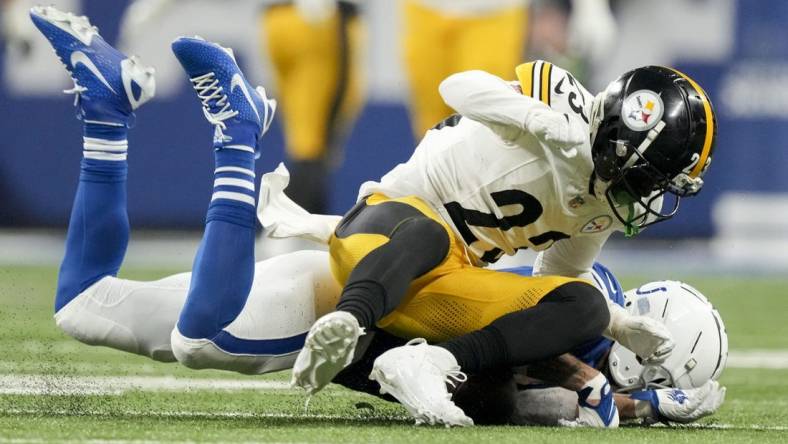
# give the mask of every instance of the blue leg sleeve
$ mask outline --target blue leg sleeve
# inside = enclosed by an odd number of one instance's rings
[[[80,180],[72,210],[67,237],[65,254],[60,270],[55,301],[55,311],[59,310],[80,293],[104,276],[117,274],[124,257],[129,237],[129,225],[126,209],[126,188],[127,166],[126,161],[104,160],[84,158],[81,164]]]
[[[205,232],[194,263],[192,279],[188,296],[177,325],[181,334],[188,338],[214,338],[239,315],[245,304],[252,285],[254,274],[254,250],[256,221],[254,183],[254,159],[252,153],[229,149],[216,151],[216,167],[213,197],[207,213]]]

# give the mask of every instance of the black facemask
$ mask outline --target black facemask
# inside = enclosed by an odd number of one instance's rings
[[[669,180],[647,162],[628,168],[612,179],[605,193],[607,199],[616,217],[624,224],[627,236],[633,236],[638,233],[640,229],[668,219],[674,216],[678,210],[681,197],[668,191]],[[667,194],[673,197],[673,204],[668,206],[671,210],[663,211],[652,207],[658,199],[663,198],[662,206],[664,209]],[[626,214],[622,214],[622,209]]]

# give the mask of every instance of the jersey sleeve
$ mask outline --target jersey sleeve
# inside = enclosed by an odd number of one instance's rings
[[[544,60],[537,60],[522,64],[516,67],[515,72],[523,95],[530,97],[544,104],[557,112],[565,114],[583,125],[588,125],[591,108],[593,104],[594,96],[569,72]]]
[[[559,241],[546,250],[539,253],[534,264],[534,275],[555,275],[584,278],[593,281],[591,270],[595,260],[612,231],[608,230],[595,235],[579,236]]]
[[[566,113],[552,108],[545,103],[527,94],[521,92],[523,84],[509,83],[498,77],[483,71],[474,70],[453,74],[442,82],[439,89],[445,103],[462,115],[487,126],[505,140],[513,140],[525,133],[529,133],[549,145],[563,148],[577,145],[587,138],[587,132],[582,128]]]
[[[479,122],[495,130],[513,129],[519,132],[528,131],[527,123],[531,115],[537,110],[548,111],[548,107],[542,103],[527,96],[522,95],[512,84],[492,74],[478,70],[473,70],[454,74],[445,79],[439,86],[439,91],[445,103],[463,116]]]
[[[523,95],[530,97],[543,103],[550,107],[551,99],[551,88],[554,65],[546,61],[538,60],[521,64],[515,68],[515,72]],[[556,71],[564,71],[557,67]]]

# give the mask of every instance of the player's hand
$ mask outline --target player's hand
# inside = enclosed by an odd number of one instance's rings
[[[697,389],[676,389],[672,388],[649,390],[639,393],[633,393],[633,398],[649,400],[652,407],[653,420],[686,423],[692,422],[715,413],[721,406],[725,398],[726,388],[721,386],[717,381],[708,381]]]
[[[664,324],[646,316],[628,316],[619,320],[615,325],[611,325],[611,334],[614,339],[643,359],[645,364],[656,364],[664,362],[668,357],[675,346],[671,333]]]
[[[581,144],[587,139],[588,135],[583,132],[580,125],[571,125],[568,116],[545,107],[546,108],[537,108],[530,112],[526,123],[526,127],[529,132],[546,143],[561,148],[570,148]]]

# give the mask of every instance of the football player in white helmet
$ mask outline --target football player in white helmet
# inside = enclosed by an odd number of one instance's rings
[[[625,308],[634,315],[645,315],[662,322],[668,327],[676,340],[676,344],[670,356],[661,364],[644,364],[629,350],[617,343],[612,346],[608,360],[610,373],[616,386],[627,391],[644,387],[673,387],[685,389],[698,387],[709,380],[717,380],[725,366],[728,349],[727,335],[720,315],[705,296],[689,284],[675,281],[655,281],[625,293]]]
[[[688,284],[675,281],[655,281],[624,293],[623,305],[632,315],[645,315],[663,323],[672,333],[676,345],[670,356],[661,364],[644,364],[635,354],[618,343],[598,344],[597,359],[579,354],[581,360],[605,370],[616,393],[615,398],[621,419],[642,419],[645,423],[660,422],[688,423],[712,414],[718,410],[724,400],[726,390],[717,382],[725,366],[728,350],[727,334],[720,315],[705,296]],[[526,370],[515,377],[521,384],[511,421],[518,424],[534,424],[551,425],[570,424],[576,421],[577,394],[568,390],[545,386],[532,378],[528,379]]]

